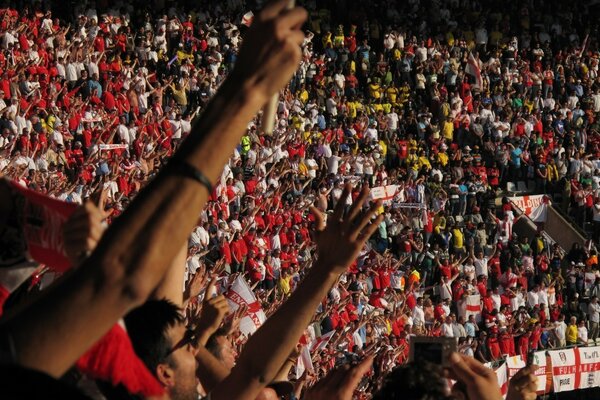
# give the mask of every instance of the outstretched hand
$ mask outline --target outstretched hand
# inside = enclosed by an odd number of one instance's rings
[[[261,94],[268,97],[276,93],[286,85],[296,70],[301,59],[302,53],[300,47],[305,37],[301,28],[308,15],[306,9],[299,7],[288,9],[289,0],[275,0],[267,3],[263,10],[254,19],[252,25],[246,34],[232,75],[243,82],[247,82]]]
[[[199,340],[199,345],[205,345],[211,335],[218,330],[225,316],[230,312],[230,308],[224,295],[217,295],[216,288],[218,277],[214,275],[207,288],[203,305],[198,324],[198,330],[200,331]]]
[[[469,399],[486,400],[500,400],[503,398],[501,394],[496,375],[493,370],[485,366],[474,358],[456,353],[452,353],[448,370],[449,377],[455,380],[466,388],[467,395]]]
[[[309,389],[303,399],[308,400],[351,400],[355,391],[359,384],[362,378],[371,368],[374,360],[373,356],[369,356],[359,363],[353,366],[346,365],[331,372]]]
[[[530,365],[518,371],[510,380],[506,400],[535,400],[537,397],[537,379],[534,373],[538,367],[534,365]]]
[[[381,203],[374,202],[368,210],[362,211],[363,204],[367,201],[370,192],[367,187],[363,188],[358,196],[346,214],[344,213],[346,202],[351,191],[351,185],[347,184],[340,197],[332,215],[328,219],[326,224],[323,214],[315,207],[311,205],[311,212],[315,215],[316,225],[315,240],[317,244],[318,261],[322,265],[327,265],[333,272],[342,273],[355,260],[365,243],[378,227],[383,218],[382,214],[373,220]]]

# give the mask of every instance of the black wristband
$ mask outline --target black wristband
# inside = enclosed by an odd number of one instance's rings
[[[167,169],[173,172],[183,176],[194,180],[204,186],[208,190],[208,194],[211,195],[213,191],[213,186],[209,179],[204,175],[201,171],[190,164],[184,161],[176,159],[171,159],[167,165]]]

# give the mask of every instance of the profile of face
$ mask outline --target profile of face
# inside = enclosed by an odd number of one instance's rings
[[[227,337],[223,336],[217,336],[217,342],[219,346],[220,350],[220,355],[219,359],[228,369],[232,369],[236,365],[237,352],[233,346],[232,346],[231,342]]]
[[[185,324],[179,322],[177,325],[169,328],[166,334],[169,339],[171,348],[171,352],[165,363],[159,364],[156,368],[155,373],[158,379],[166,389],[171,400],[197,400],[198,394],[196,376],[197,363],[195,358],[196,352],[195,348],[192,344],[191,337],[187,334]]]

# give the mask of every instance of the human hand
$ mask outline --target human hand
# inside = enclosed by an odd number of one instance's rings
[[[265,101],[287,84],[298,66],[302,55],[300,47],[304,40],[304,35],[301,28],[308,15],[305,9],[300,7],[288,9],[289,0],[274,0],[267,3],[263,10],[255,17],[251,26],[244,38],[232,77],[249,86],[263,96]]]
[[[535,400],[537,397],[537,379],[534,373],[537,369],[539,367],[535,365],[530,365],[518,371],[510,380],[506,400]]]
[[[503,398],[501,394],[496,375],[493,370],[486,367],[481,363],[472,357],[467,356],[454,352],[450,358],[450,364],[447,370],[450,378],[455,380],[466,387],[467,396],[471,400],[500,400]]]
[[[308,400],[351,400],[356,389],[364,375],[371,369],[373,362],[373,356],[369,356],[359,363],[353,366],[346,365],[331,372],[309,389],[303,399]]]
[[[346,185],[326,226],[323,214],[315,207],[311,205],[311,211],[315,217],[316,225],[316,234],[315,240],[317,244],[318,262],[336,273],[342,273],[355,260],[365,243],[377,228],[384,216],[380,214],[376,219],[372,220],[380,206],[380,202],[373,203],[369,210],[361,211],[362,206],[368,198],[370,192],[367,187],[363,188],[359,196],[354,202],[345,216],[344,211],[346,201],[351,191],[351,185]]]
[[[88,201],[77,208],[65,223],[63,227],[63,237],[65,252],[72,265],[77,265],[84,259],[94,250],[102,236],[105,229],[102,223],[104,216],[103,212],[91,201]]]
[[[220,326],[223,320],[230,310],[227,300],[224,295],[213,296],[216,295],[217,276],[213,276],[207,288],[202,308],[198,322],[198,329],[201,333],[199,336],[199,345],[205,345],[209,338]]]

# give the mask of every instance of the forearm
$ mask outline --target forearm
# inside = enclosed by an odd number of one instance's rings
[[[203,346],[198,346],[196,357],[197,365],[197,376],[206,392],[211,392],[218,384],[226,379],[229,374],[228,369],[219,361]]]
[[[337,275],[323,271],[330,269],[321,267],[317,261],[306,278],[298,288],[273,316],[268,319],[265,323],[249,340],[244,349],[236,366],[226,380],[212,392],[213,399],[253,399],[263,386],[273,380],[305,329],[310,322],[319,303],[335,282]],[[269,353],[264,353],[268,347]],[[246,382],[242,386],[239,382]]]
[[[151,297],[155,299],[166,299],[181,307],[184,305],[184,294],[183,292],[187,253],[187,240],[186,243],[182,246],[172,262],[162,280],[152,294]]]
[[[110,226],[95,251],[73,275],[43,295],[41,299],[4,324],[14,337],[19,364],[41,370],[53,376],[60,376],[128,310],[144,301],[156,287],[179,249],[174,243],[184,243],[208,197],[207,189],[184,177],[162,171],[136,198],[122,216]],[[215,181],[249,120],[262,104],[257,97],[244,96],[242,88],[236,87],[235,81],[225,83],[184,145],[182,154],[176,154],[201,170],[210,181]],[[232,114],[232,118],[221,118],[223,109]]]

